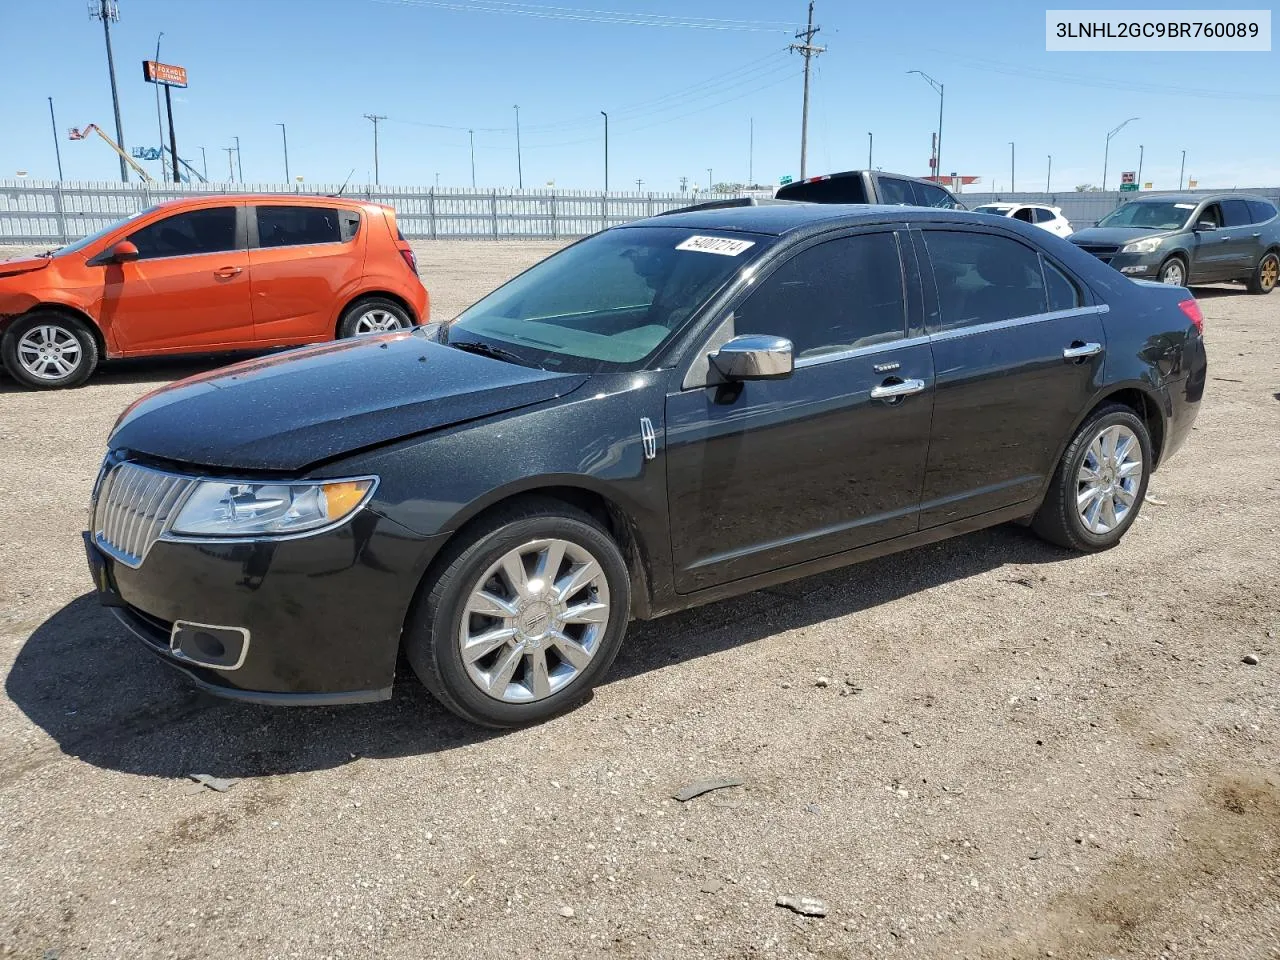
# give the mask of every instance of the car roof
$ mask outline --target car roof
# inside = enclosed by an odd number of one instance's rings
[[[982,215],[973,215],[969,211],[897,205],[869,205],[790,202],[769,205],[697,210],[662,215],[622,225],[616,229],[631,227],[677,227],[782,236],[802,232],[819,232],[843,226],[884,222],[897,223],[925,221],[983,223]]]
[[[386,205],[353,197],[337,197],[308,194],[274,193],[203,193],[164,201],[156,205],[156,209],[174,209],[189,206],[223,203],[244,203],[285,204],[299,206],[337,206],[349,208],[364,207],[382,207]]]
[[[1128,201],[1128,203],[1139,202],[1181,202],[1198,204],[1209,201],[1215,202],[1228,199],[1261,200],[1265,198],[1255,194],[1251,194],[1227,192],[1206,194],[1202,193],[1172,192],[1140,196]]]

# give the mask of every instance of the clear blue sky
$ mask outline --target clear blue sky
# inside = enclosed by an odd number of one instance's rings
[[[695,182],[747,180],[749,119],[754,118],[754,176],[763,183],[798,174],[802,58],[781,52],[793,36],[785,29],[701,29],[564,19],[583,9],[803,25],[805,3],[794,0],[528,0],[560,12],[561,18],[482,12],[477,7],[515,9],[516,5],[492,0],[119,0],[121,19],[112,29],[127,146],[158,144],[154,88],[142,80],[140,61],[153,56],[157,32],[164,30],[160,60],[188,67],[191,87],[174,93],[179,152],[198,166],[204,145],[210,174],[225,179],[232,136],[240,136],[244,177],[250,183],[284,179],[279,122],[287,123],[291,172],[312,184],[366,180],[372,172],[372,125],[361,114],[380,113],[380,165],[383,184],[470,185],[468,128],[475,129],[477,182],[482,187],[516,185],[515,104],[520,103],[525,185],[599,189],[603,181],[602,109],[610,112],[610,187],[674,190],[683,174]],[[1043,4],[1003,0],[980,6],[925,0],[909,4],[817,0],[818,41],[829,48],[815,63],[810,120],[809,173],[865,166],[869,131],[875,132],[875,166],[923,176],[937,119],[938,96],[911,69],[924,70],[947,85],[942,166],[1009,190],[1011,140],[1016,143],[1017,187],[1043,190],[1050,153],[1055,191],[1101,181],[1105,132],[1130,116],[1140,117],[1111,142],[1110,181],[1138,164],[1139,144],[1145,145],[1143,176],[1158,188],[1176,188],[1181,150],[1187,149],[1187,174],[1206,186],[1254,186],[1280,183],[1280,61],[1275,53],[1046,53]],[[68,142],[64,129],[95,122],[114,135],[101,25],[86,15],[86,0],[1,0],[0,58],[8,78],[0,111],[0,179],[25,169],[32,178],[57,177],[46,97],[53,95],[67,180],[118,179],[116,157],[100,141]]]

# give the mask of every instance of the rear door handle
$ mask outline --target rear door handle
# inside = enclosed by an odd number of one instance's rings
[[[873,388],[870,392],[871,399],[892,399],[920,393],[926,389],[925,381],[919,379],[907,379],[894,382],[887,381]]]
[[[223,267],[215,271],[215,276],[222,278],[230,278],[239,275],[243,269],[237,266],[231,267]]]
[[[1095,342],[1083,342],[1077,341],[1063,350],[1063,357],[1067,360],[1074,360],[1097,355],[1103,352],[1102,344]]]

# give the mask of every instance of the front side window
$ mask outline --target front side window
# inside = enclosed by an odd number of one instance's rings
[[[139,259],[197,255],[230,251],[236,249],[236,208],[229,206],[195,210],[171,216],[142,228],[128,237],[139,249]]]
[[[891,205],[915,205],[915,199],[911,192],[911,182],[891,177],[879,177],[879,183],[880,203]]]
[[[934,208],[945,209],[954,209],[957,205],[948,192],[941,187],[930,184],[917,182],[913,184],[917,205]]]
[[[259,247],[293,246],[340,242],[344,239],[338,210],[324,207],[263,205],[256,208]]]
[[[1226,199],[1221,204],[1225,227],[1247,226],[1252,222],[1248,205],[1246,201],[1241,199]]]
[[[1196,218],[1196,224],[1206,223],[1216,228],[1222,228],[1224,221],[1220,205],[1216,203],[1207,206]]]
[[[903,278],[897,239],[891,231],[834,239],[802,251],[773,271],[735,312],[734,329],[736,334],[758,333],[784,337],[792,341],[795,358],[811,357],[899,339],[905,335],[906,317]]]
[[[1048,301],[1038,253],[1023,244],[1006,237],[970,231],[926,230],[924,236],[937,287],[942,329],[950,329],[1045,313]]]
[[[1098,227],[1144,227],[1162,230],[1176,230],[1185,226],[1195,208],[1195,204],[1182,202],[1146,200],[1126,203],[1098,221]]]
[[[711,297],[774,242],[772,237],[753,234],[730,234],[671,227],[625,227],[603,231],[544,260],[463,312],[446,330],[444,342],[467,349],[497,353],[514,362],[572,373],[636,369],[672,338]]]

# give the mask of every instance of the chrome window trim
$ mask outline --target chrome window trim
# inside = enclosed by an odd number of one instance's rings
[[[241,668],[246,660],[251,638],[250,631],[246,628],[227,625],[206,624],[183,620],[175,620],[171,628],[169,653],[174,659],[185,663],[189,663],[204,669],[231,671]],[[232,665],[216,665],[194,659],[185,655],[175,646],[179,625],[189,628],[201,628],[237,632],[241,634],[243,642],[239,659]]]
[[[903,349],[928,343],[932,339],[927,335],[920,335],[834,352],[807,357],[798,358],[794,363],[794,369],[814,366],[859,357],[868,356],[897,349]]]
[[[1079,316],[1102,315],[1109,312],[1109,304],[1099,304],[1037,314],[954,328],[931,334],[926,337],[930,342],[942,342],[1003,329],[1028,325]]]

